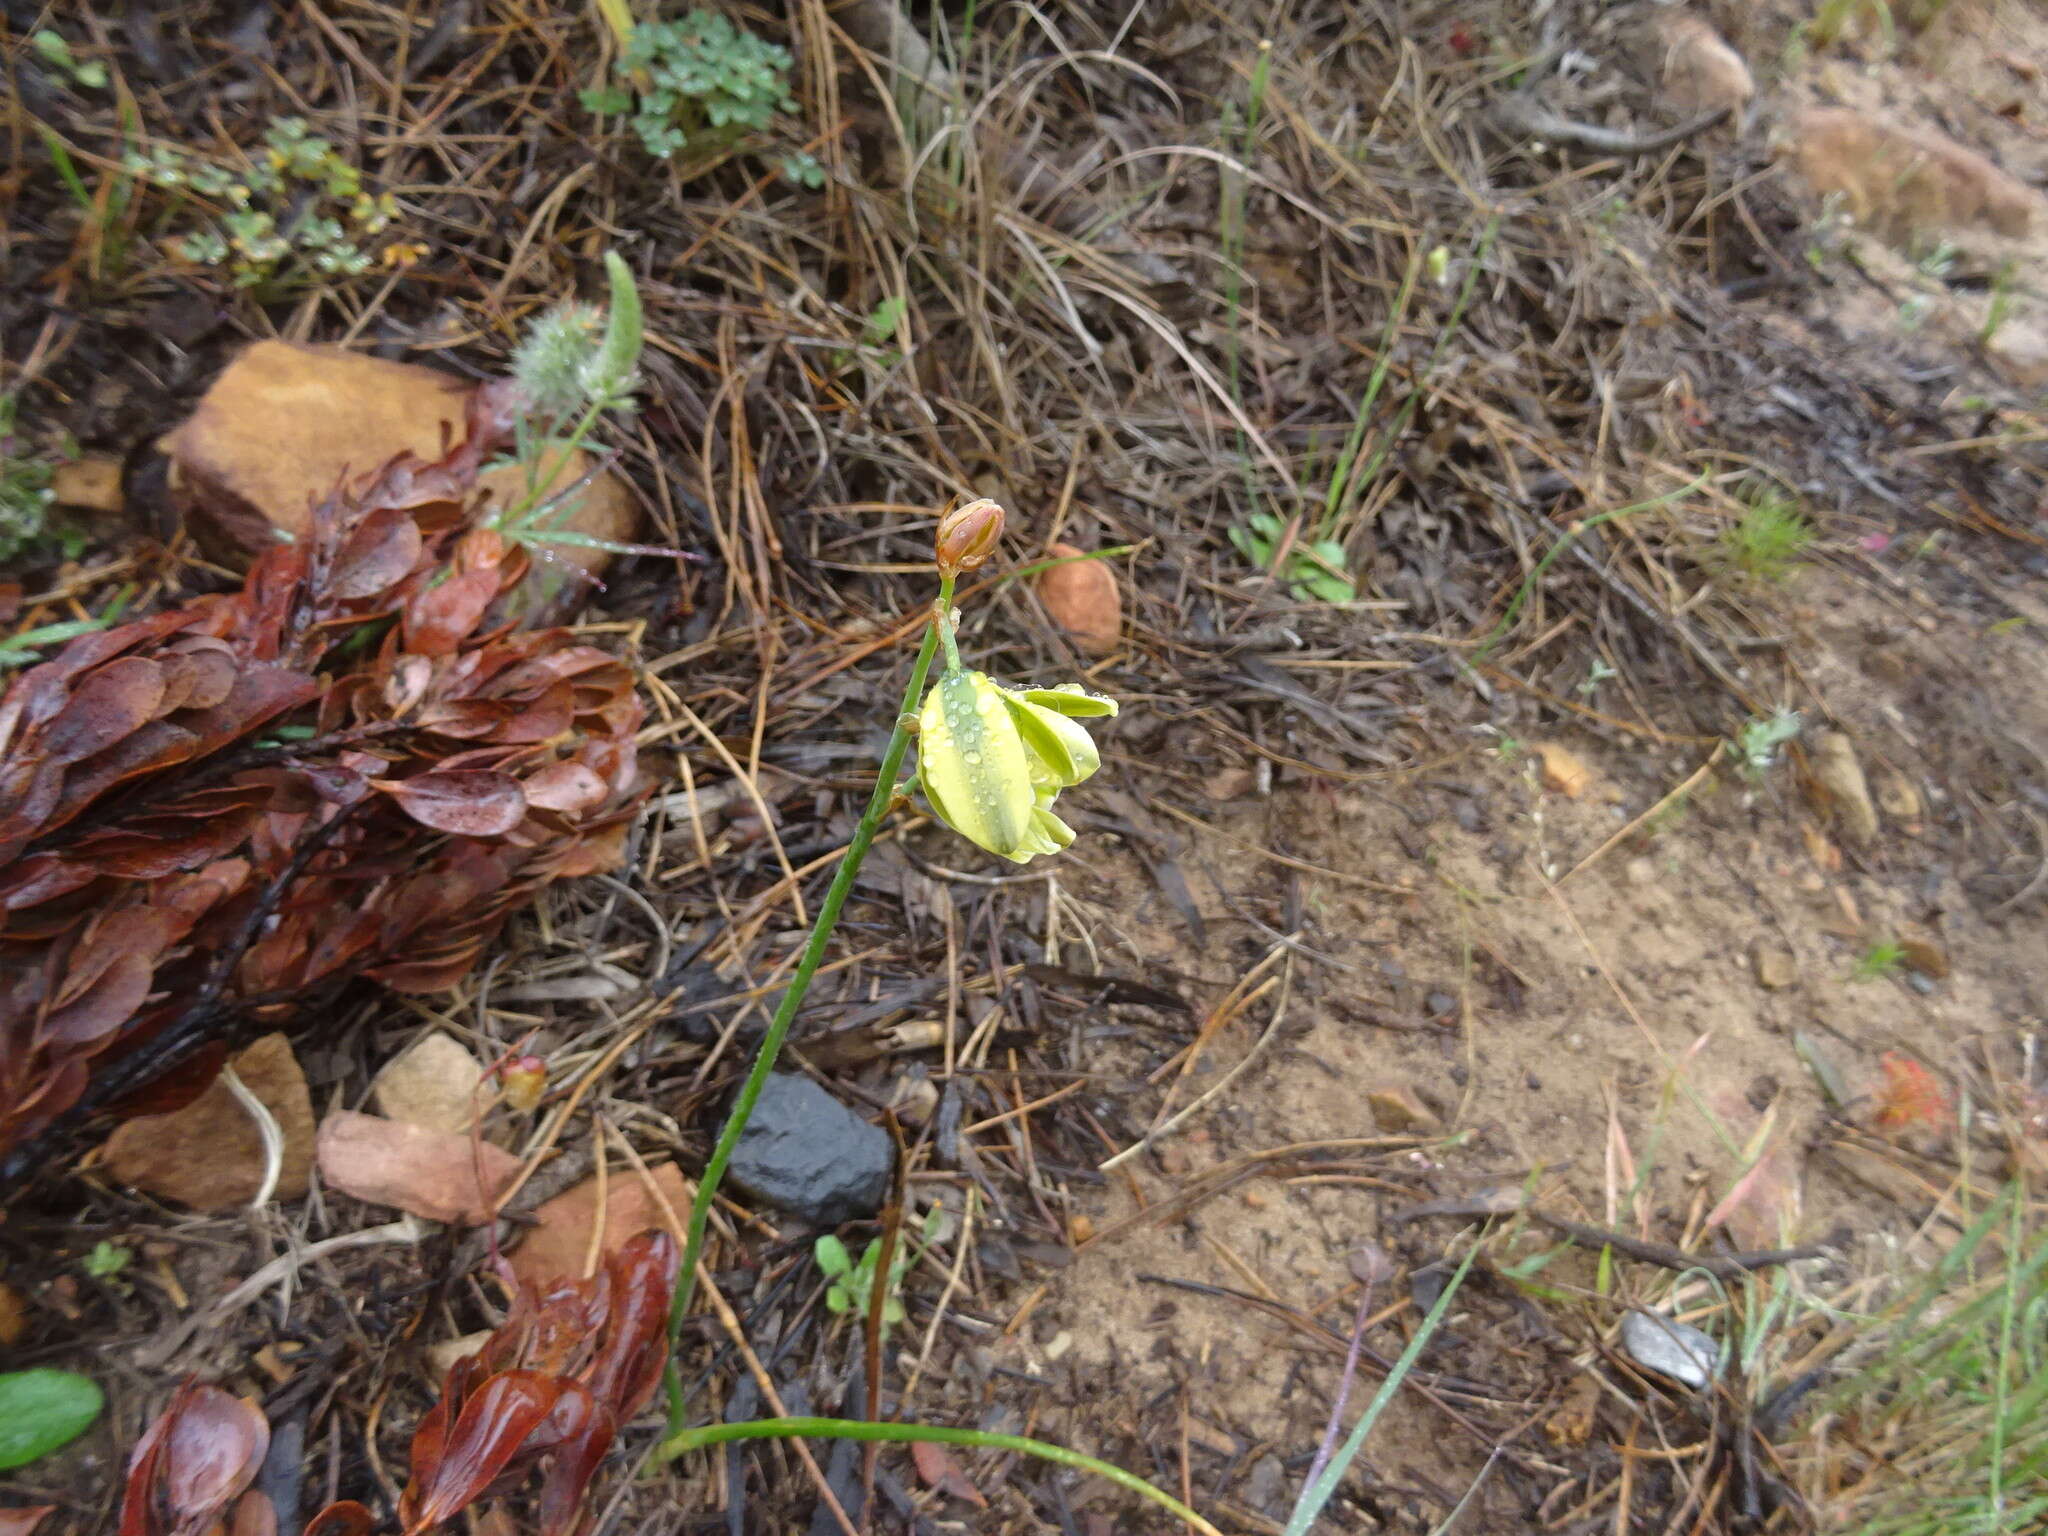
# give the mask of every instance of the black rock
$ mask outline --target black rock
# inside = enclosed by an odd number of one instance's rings
[[[745,1192],[820,1227],[832,1227],[852,1218],[875,1216],[887,1197],[894,1149],[888,1134],[862,1119],[806,1076],[775,1073],[768,1078],[728,1168],[729,1178]]]

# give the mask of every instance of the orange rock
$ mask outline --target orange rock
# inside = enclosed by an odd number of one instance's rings
[[[1575,799],[1584,796],[1594,783],[1594,773],[1584,762],[1568,749],[1557,743],[1539,742],[1531,745],[1541,761],[1543,782],[1547,788]]]
[[[1665,100],[1679,115],[1688,116],[1725,109],[1740,117],[1756,93],[1754,80],[1744,60],[1705,20],[1693,15],[1681,14],[1666,18],[1658,30],[1663,47],[1662,86]]]
[[[1799,173],[1818,194],[1840,193],[1857,222],[1896,242],[1932,232],[1987,232],[2014,238],[2025,236],[2037,223],[2044,202],[2038,193],[1978,154],[1933,131],[1901,128],[1849,108],[1810,108],[1790,125],[1790,154]]]
[[[475,1226],[488,1218],[493,1201],[509,1186],[521,1166],[517,1157],[485,1141],[350,1111],[337,1111],[320,1123],[316,1155],[324,1184],[370,1203],[392,1206],[424,1219]]]
[[[539,1206],[533,1214],[536,1222],[508,1261],[522,1286],[533,1290],[562,1275],[582,1276],[598,1209],[598,1182],[594,1177]],[[608,1172],[605,1183],[603,1250],[611,1252],[645,1229],[667,1227],[666,1219],[637,1172],[629,1168]],[[686,1220],[692,1198],[691,1189],[674,1163],[662,1163],[648,1169],[653,1181],[679,1220]]]
[[[246,348],[213,382],[190,417],[158,443],[171,462],[170,487],[194,537],[213,558],[243,563],[284,535],[299,538],[309,526],[311,505],[330,494],[344,475],[353,479],[374,473],[400,451],[435,459],[462,434],[471,385],[440,370],[329,348],[266,340]],[[569,570],[597,573],[610,559],[606,550],[545,543],[519,596],[522,605],[546,610],[534,622],[551,621],[580,606],[589,584],[574,579]],[[577,503],[546,528],[627,543],[635,537],[637,518],[623,482],[604,472],[580,493]],[[504,505],[525,496],[524,471],[514,465],[484,472],[477,485],[486,498]],[[591,470],[591,460],[579,450],[554,473],[544,495],[567,489]]]
[[[1055,543],[1048,547],[1048,557],[1065,562],[1042,571],[1037,578],[1037,591],[1050,616],[1086,652],[1100,656],[1115,650],[1121,640],[1122,606],[1118,579],[1105,560],[1080,558],[1086,552],[1065,543]]]
[[[108,455],[86,455],[76,460],[58,465],[54,471],[50,487],[53,501],[59,506],[103,513],[117,513],[123,510],[125,501],[122,485],[122,465],[120,460]]]
[[[198,1098],[173,1113],[139,1117],[119,1125],[106,1145],[106,1166],[114,1179],[158,1197],[205,1212],[244,1205],[259,1192],[265,1171],[265,1156],[258,1126],[222,1079],[216,1079]],[[284,1139],[283,1161],[274,1198],[293,1201],[307,1193],[313,1156],[314,1118],[307,1084],[284,1034],[263,1036],[230,1062],[242,1084],[272,1112]]]

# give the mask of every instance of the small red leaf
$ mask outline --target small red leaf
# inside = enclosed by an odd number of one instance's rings
[[[948,1495],[962,1499],[978,1508],[987,1508],[987,1501],[943,1444],[916,1440],[911,1445],[913,1460],[919,1475],[927,1484]]]
[[[36,1529],[45,1518],[56,1509],[56,1504],[0,1509],[0,1536],[33,1536]]]
[[[608,792],[605,782],[594,770],[578,762],[569,761],[552,764],[535,772],[524,781],[524,791],[527,802],[537,808],[556,811],[572,817],[580,817],[602,805]]]
[[[371,1536],[375,1528],[374,1518],[364,1506],[354,1501],[339,1501],[323,1510],[304,1528],[303,1536]]]
[[[454,652],[461,641],[473,632],[499,591],[501,576],[496,568],[465,571],[438,586],[416,591],[407,602],[404,619],[406,649],[421,656],[443,656]]]
[[[397,507],[385,507],[368,514],[352,533],[338,557],[328,590],[345,599],[362,599],[378,595],[410,574],[421,552],[421,534],[412,516]]]
[[[76,1000],[50,1014],[37,1034],[42,1041],[76,1050],[102,1039],[131,1019],[149,995],[154,974],[155,956],[131,953],[118,956]]]
[[[534,1371],[510,1370],[491,1377],[467,1400],[435,1466],[417,1468],[401,1499],[400,1516],[408,1533],[425,1532],[448,1520],[481,1496],[524,1446],[527,1439],[551,1414],[563,1390],[563,1382]]]
[[[135,656],[114,660],[85,678],[72,690],[69,701],[44,732],[39,745],[55,761],[71,763],[100,752],[154,718],[165,691],[164,675],[158,664]]]
[[[161,1415],[151,1424],[131,1457],[120,1528],[121,1536],[185,1536],[209,1529],[254,1480],[269,1446],[269,1425],[259,1409],[215,1387],[189,1382],[179,1388]]]
[[[393,797],[407,814],[423,825],[449,834],[480,837],[501,836],[517,827],[526,814],[527,801],[516,777],[492,770],[458,770],[423,773],[404,780],[372,779],[367,782]]]

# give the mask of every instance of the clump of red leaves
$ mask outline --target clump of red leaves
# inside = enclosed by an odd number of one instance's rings
[[[411,1447],[410,1480],[400,1499],[399,1520],[405,1536],[422,1536],[443,1526],[480,1498],[513,1492],[538,1468],[542,1475],[534,1513],[536,1536],[575,1536],[584,1526],[583,1497],[618,1430],[647,1404],[661,1378],[667,1347],[666,1320],[678,1268],[679,1248],[668,1234],[649,1230],[628,1242],[589,1280],[560,1279],[537,1295],[516,1291],[508,1318],[477,1353],[450,1368],[441,1398],[416,1430]],[[363,1536],[376,1526],[365,1507],[347,1500],[326,1509],[307,1527],[306,1536]]]
[[[1872,1125],[1881,1132],[1893,1135],[1911,1132],[1945,1133],[1953,1124],[1953,1112],[1947,1096],[1933,1072],[1921,1062],[1896,1052],[1886,1052],[1879,1058],[1884,1080],[1876,1092]]]
[[[267,1496],[249,1490],[263,1463],[270,1441],[269,1423],[257,1407],[213,1386],[188,1381],[180,1387],[134,1449],[128,1471],[118,1536],[207,1536],[224,1531],[227,1536],[277,1536],[276,1514]]]
[[[361,974],[403,990],[437,990],[458,980],[509,914],[546,882],[614,864],[637,777],[633,739],[644,715],[627,667],[560,630],[517,632],[493,619],[494,606],[526,573],[528,554],[478,522],[473,492],[480,465],[510,438],[521,402],[508,385],[486,385],[472,399],[465,440],[435,463],[407,455],[316,509],[309,537],[264,553],[240,589],[83,637],[19,676],[0,698],[0,1154],[39,1131],[84,1094],[91,1068],[207,1013],[288,1004],[321,983]]]

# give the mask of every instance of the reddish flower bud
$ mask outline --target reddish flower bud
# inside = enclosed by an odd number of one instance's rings
[[[937,526],[935,541],[935,561],[941,573],[950,576],[978,568],[993,555],[1002,531],[1005,514],[1000,505],[988,498],[979,498],[942,515]]]
[[[545,1061],[536,1055],[525,1055],[506,1065],[501,1074],[505,1102],[515,1111],[528,1112],[536,1108],[546,1091],[548,1075]]]

